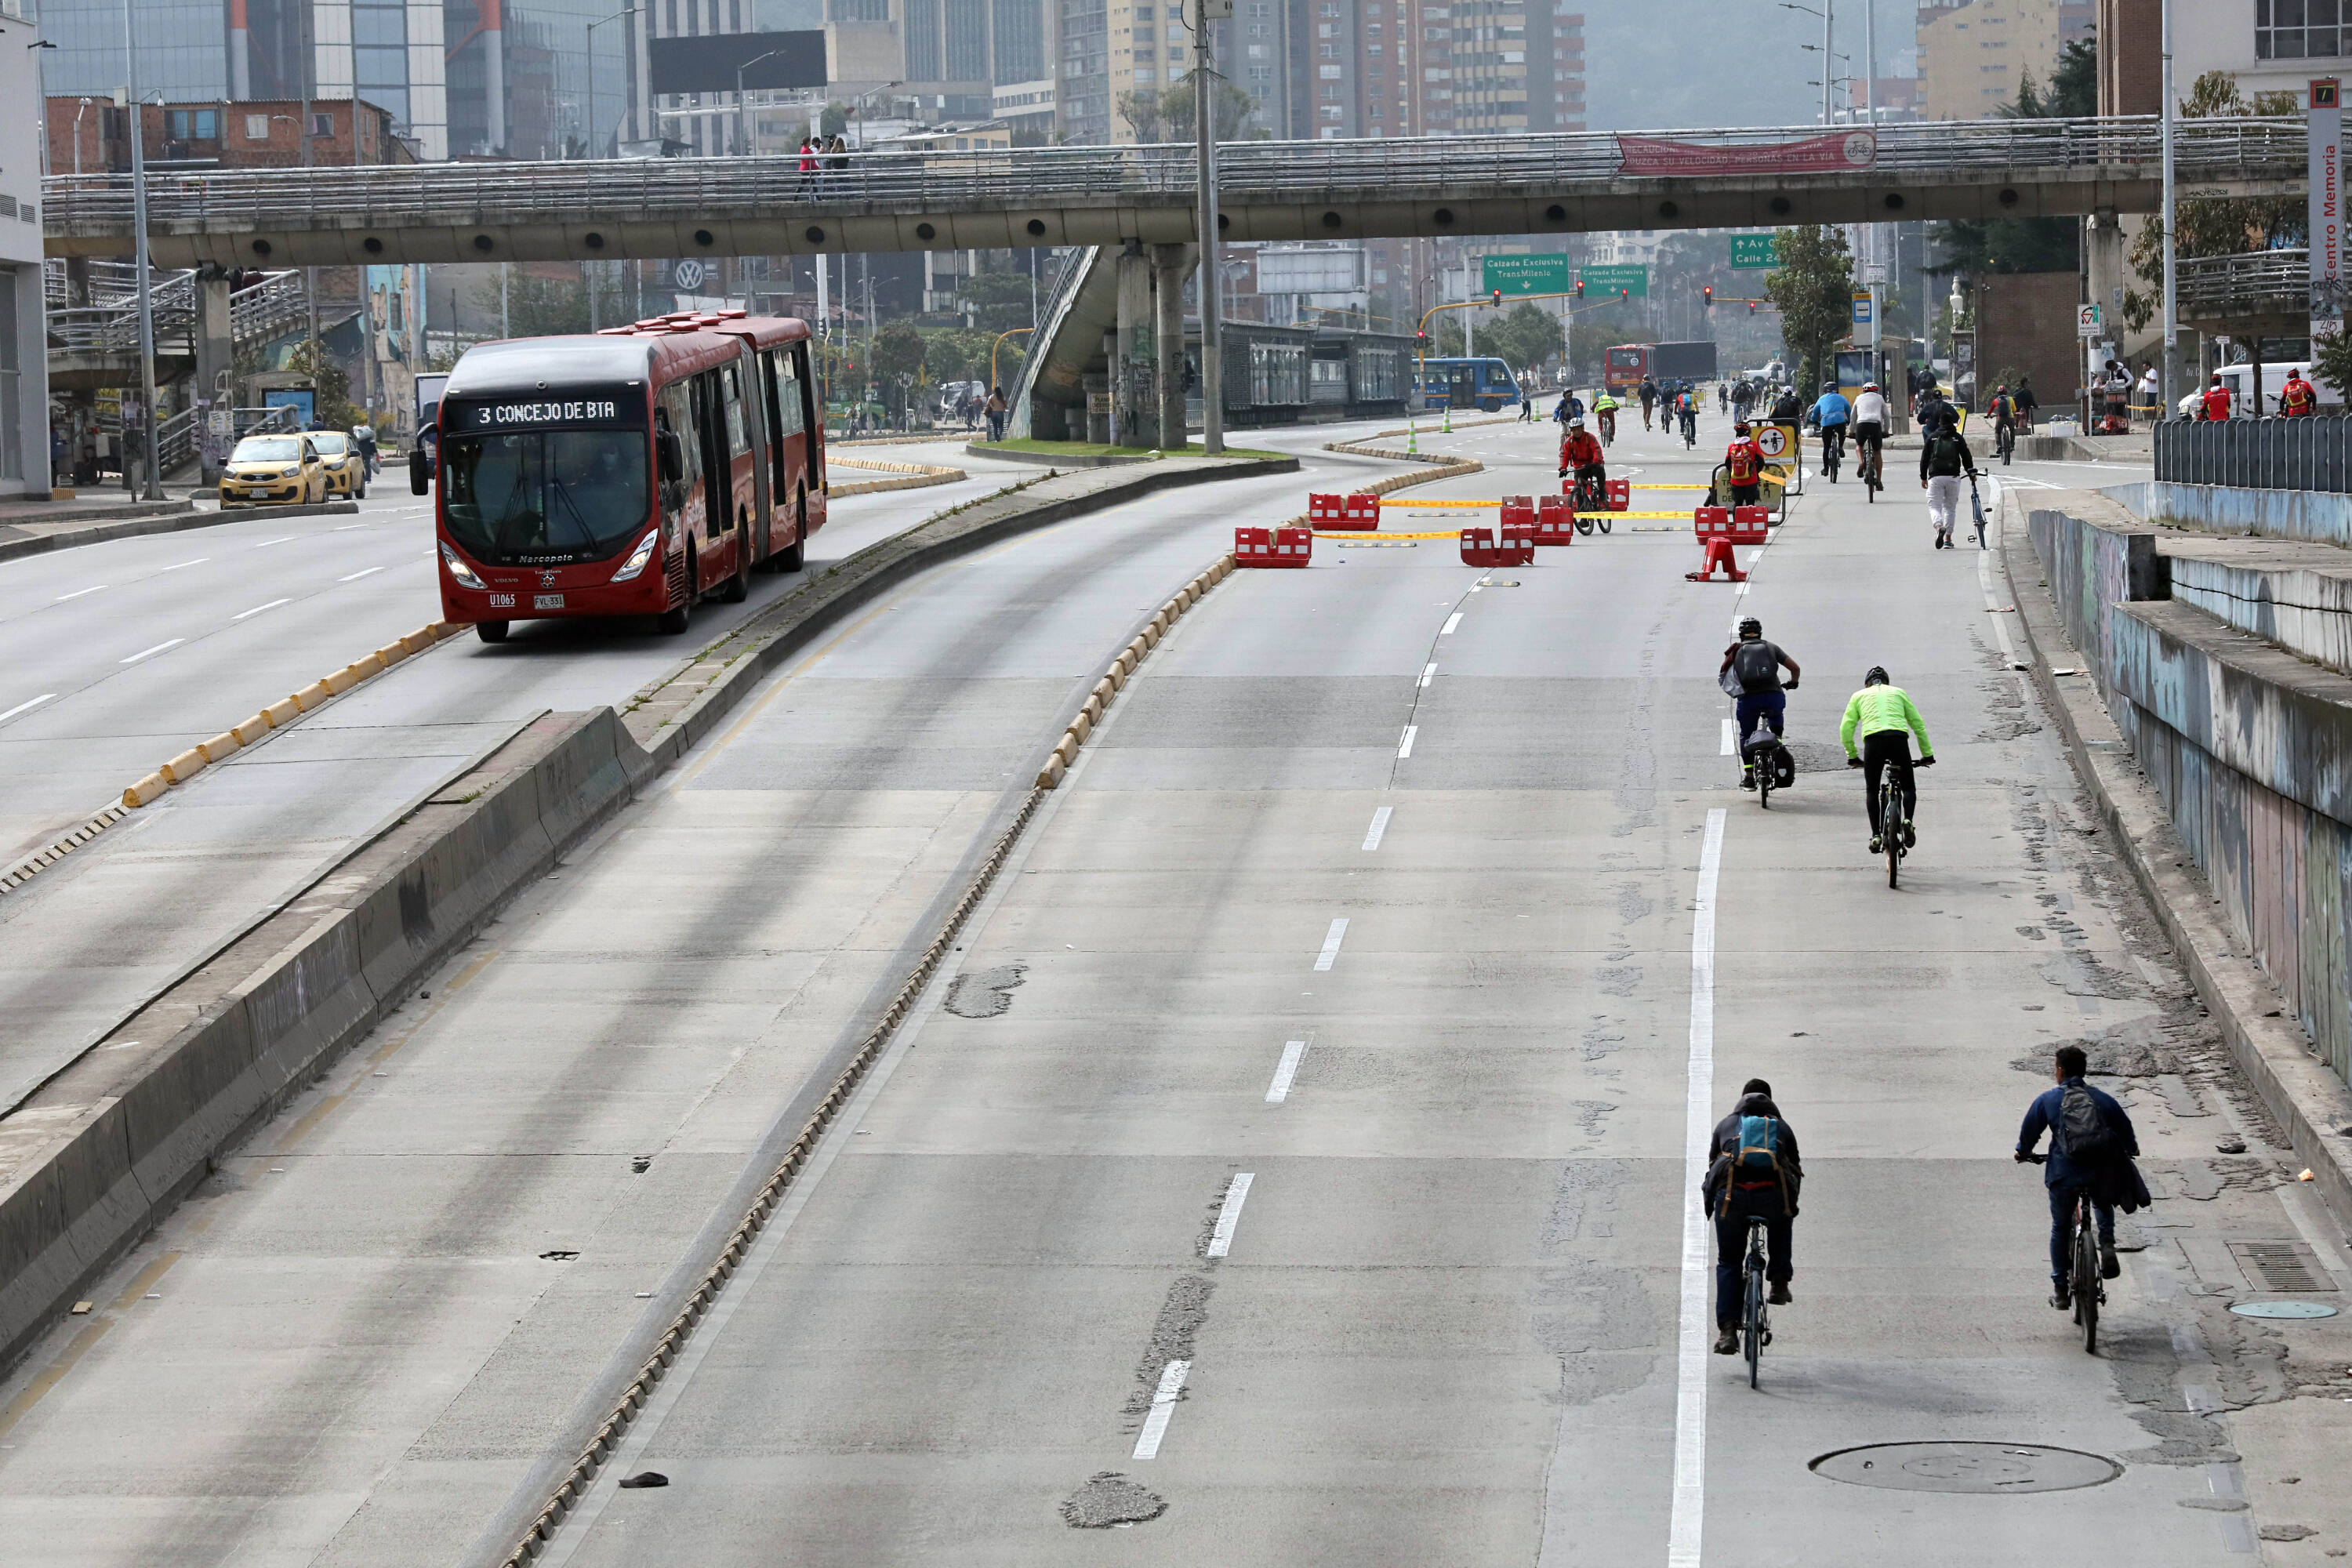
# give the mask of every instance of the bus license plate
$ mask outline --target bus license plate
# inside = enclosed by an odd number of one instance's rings
[[[494,609],[514,607],[516,601],[516,595],[512,594],[493,593],[489,595],[489,606]]]
[[[558,610],[565,607],[565,596],[561,594],[541,594],[534,596],[534,608],[538,610]]]

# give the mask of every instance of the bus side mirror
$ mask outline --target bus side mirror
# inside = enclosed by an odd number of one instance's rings
[[[682,443],[675,430],[663,429],[657,432],[656,441],[660,477],[664,482],[677,482],[682,479],[684,468]]]
[[[422,496],[429,493],[432,481],[432,455],[421,439],[411,451],[408,458],[409,479],[413,494]]]

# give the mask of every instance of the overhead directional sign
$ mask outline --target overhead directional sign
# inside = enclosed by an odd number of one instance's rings
[[[1642,264],[1613,264],[1584,267],[1579,269],[1579,275],[1585,287],[1587,299],[1607,299],[1622,290],[1633,297],[1645,298],[1649,291],[1648,268]]]
[[[1730,237],[1730,266],[1736,268],[1770,268],[1779,266],[1773,234],[1759,235],[1735,235]]]
[[[1489,293],[1499,289],[1506,298],[1566,293],[1571,289],[1571,270],[1569,258],[1564,253],[1486,256],[1483,259],[1481,292]]]

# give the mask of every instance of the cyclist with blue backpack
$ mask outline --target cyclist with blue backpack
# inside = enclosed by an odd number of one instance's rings
[[[1713,1347],[1716,1354],[1737,1354],[1743,1291],[1740,1268],[1750,1217],[1761,1218],[1766,1226],[1770,1305],[1790,1304],[1792,1229],[1802,1176],[1796,1136],[1780,1116],[1767,1081],[1751,1078],[1743,1087],[1739,1101],[1715,1129],[1703,1194],[1716,1228],[1717,1244],[1717,1338]]]

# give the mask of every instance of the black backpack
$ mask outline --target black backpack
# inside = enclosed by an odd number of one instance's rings
[[[2080,1084],[2068,1084],[2063,1088],[2057,1140],[2070,1163],[2085,1167],[2109,1162],[2118,1152],[2118,1142],[2087,1088]]]
[[[1747,693],[1763,693],[1774,689],[1778,661],[1774,647],[1759,638],[1740,643],[1733,655],[1733,668]]]

